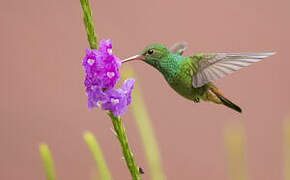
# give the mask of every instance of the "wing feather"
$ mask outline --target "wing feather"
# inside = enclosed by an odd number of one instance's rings
[[[270,52],[268,53],[218,53],[213,55],[207,56],[199,61],[199,67],[197,73],[193,76],[193,80],[192,83],[195,88],[200,87],[204,85],[209,82],[214,81],[242,68],[248,66],[253,63],[260,61],[265,58],[275,54],[275,53]]]
[[[185,51],[187,47],[187,43],[185,42],[179,42],[181,43],[176,43],[169,49],[172,53],[182,55],[184,51]]]

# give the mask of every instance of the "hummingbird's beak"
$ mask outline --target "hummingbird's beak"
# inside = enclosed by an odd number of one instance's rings
[[[128,61],[139,60],[143,60],[144,56],[142,55],[136,55],[131,57],[130,57],[126,59],[122,60],[122,63],[124,63]]]

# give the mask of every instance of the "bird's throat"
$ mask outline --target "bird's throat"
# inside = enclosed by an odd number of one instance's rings
[[[175,80],[176,76],[177,77],[179,61],[176,58],[170,57],[169,58],[163,59],[157,61],[147,62],[149,64],[158,70],[164,77],[168,83],[170,83]]]

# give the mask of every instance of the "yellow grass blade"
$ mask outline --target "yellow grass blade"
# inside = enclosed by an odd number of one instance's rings
[[[100,179],[103,180],[110,180],[112,179],[109,171],[107,167],[106,163],[104,159],[100,148],[98,143],[95,138],[93,134],[89,132],[85,132],[83,136],[83,137],[85,141],[88,145],[91,152],[93,156],[100,175]]]
[[[224,135],[225,141],[225,146],[227,163],[228,167],[229,177],[230,180],[247,180],[248,178],[246,170],[245,157],[245,137],[243,127],[240,125],[236,125],[234,126],[227,126],[225,129]]]
[[[46,180],[55,180],[55,173],[54,169],[53,162],[50,151],[48,145],[43,143],[39,145],[39,149],[43,164],[45,169],[46,175]]]

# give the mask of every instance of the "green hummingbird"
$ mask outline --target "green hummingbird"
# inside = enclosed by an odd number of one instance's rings
[[[251,64],[259,61],[267,57],[276,54],[272,52],[264,53],[223,53],[197,54],[187,57],[183,57],[182,55],[187,46],[186,43],[177,43],[169,50],[164,46],[160,44],[154,44],[146,47],[137,55],[126,59],[121,62],[125,62],[135,60],[141,60],[157,69],[164,77],[170,86],[179,94],[185,98],[197,103],[201,100],[212,102],[218,104],[222,104],[236,111],[241,113],[242,109],[237,105],[232,102],[222,94],[220,90],[212,82]]]

